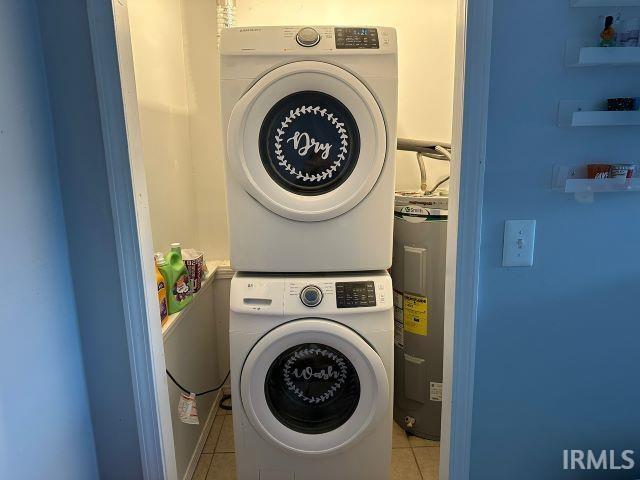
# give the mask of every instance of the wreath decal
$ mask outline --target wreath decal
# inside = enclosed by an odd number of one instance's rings
[[[302,106],[290,110],[289,114],[281,123],[280,128],[277,129],[274,137],[275,141],[275,153],[280,166],[283,166],[289,174],[305,182],[318,182],[332,177],[345,159],[346,154],[348,150],[348,136],[343,123],[332,113],[327,113],[327,109],[316,106]],[[336,129],[340,137],[340,144],[339,153],[331,166],[330,166],[321,173],[311,175],[291,165],[284,155],[282,147],[282,142],[283,136],[293,121],[297,118],[309,114],[318,115],[322,118],[326,118]]]
[[[334,396],[337,391],[345,385],[348,372],[347,366],[342,358],[332,352],[325,349],[317,348],[307,348],[296,352],[286,361],[283,371],[284,381],[288,389],[296,395],[302,400],[310,404],[318,404],[323,403]],[[292,367],[295,362],[311,354],[312,355],[320,355],[334,361],[339,369],[335,375],[335,382],[323,394],[315,396],[307,396],[295,384],[292,378]],[[331,374],[324,370],[312,375],[317,378],[320,376],[324,377]]]

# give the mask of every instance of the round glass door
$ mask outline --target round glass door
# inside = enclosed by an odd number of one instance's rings
[[[382,418],[389,407],[389,384],[386,371],[381,359],[369,344],[354,331],[333,321],[320,319],[306,319],[289,322],[274,329],[257,342],[245,360],[240,377],[241,405],[253,427],[266,440],[289,451],[304,454],[326,454],[345,448],[364,434]]]
[[[360,140],[357,124],[348,109],[337,99],[324,93],[315,91],[306,91],[292,94],[279,101],[267,114],[262,125],[259,138],[260,154],[263,164],[273,179],[283,188],[291,192],[303,195],[318,195],[329,192],[342,184],[348,177],[355,167],[360,152]]]
[[[277,357],[268,370],[265,381],[265,397],[271,413],[285,426],[299,433],[320,434],[334,430],[349,420],[359,403],[361,390],[357,371],[347,357],[337,350],[326,345],[313,343],[305,343],[290,348]]]
[[[231,173],[248,194],[274,213],[297,221],[320,221],[336,217],[357,206],[375,186],[385,162],[387,145],[385,124],[379,105],[367,87],[349,72],[334,65],[320,62],[301,61],[287,64],[271,71],[257,81],[236,104],[231,114],[227,131],[227,164]]]

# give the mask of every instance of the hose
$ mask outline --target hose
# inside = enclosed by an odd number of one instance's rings
[[[418,164],[420,171],[420,189],[423,196],[428,196],[433,194],[441,185],[450,180],[450,176],[448,176],[436,183],[436,184],[432,189],[428,190],[427,185],[427,181],[426,168],[423,157],[426,156],[437,159],[451,161],[452,157],[449,149],[440,145],[437,145],[433,148],[438,154],[429,154],[422,152],[416,152]]]

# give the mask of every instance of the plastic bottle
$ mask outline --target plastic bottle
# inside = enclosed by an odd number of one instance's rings
[[[188,271],[182,259],[181,251],[181,247],[179,243],[172,243],[171,250],[165,257],[166,265],[159,267],[160,271],[164,276],[167,282],[167,287],[168,309],[170,315],[183,309],[192,299],[192,292],[190,284]]]
[[[160,270],[160,267],[164,266],[167,264],[163,254],[159,251],[154,254],[157,289],[161,321],[163,321],[168,315],[167,290],[166,288],[167,282],[165,277]]]

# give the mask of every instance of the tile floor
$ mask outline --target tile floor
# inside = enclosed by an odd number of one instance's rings
[[[398,425],[394,424],[393,429],[393,441],[391,475],[390,480],[437,480],[439,463],[439,443],[407,435]],[[213,423],[204,448],[193,476],[191,480],[236,480],[233,429],[231,412],[220,410]]]

